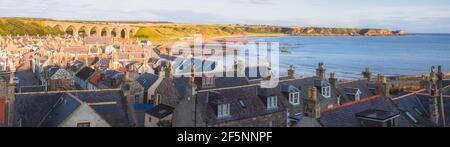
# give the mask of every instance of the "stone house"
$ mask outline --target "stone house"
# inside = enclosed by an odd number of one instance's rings
[[[287,126],[287,113],[285,108],[279,100],[281,96],[278,89],[264,89],[257,86],[246,86],[244,87],[239,87],[221,90],[215,90],[211,91],[199,92],[197,96],[197,101],[198,105],[194,114],[196,115],[194,118],[195,126],[216,127],[283,127]]]
[[[174,108],[170,106],[164,104],[160,104],[145,112],[144,125],[144,127],[171,127],[172,125],[172,120],[173,112]]]
[[[71,74],[65,69],[55,66],[51,66],[47,67],[42,75],[41,80],[43,84],[47,86],[47,90],[50,91],[65,90],[72,89],[72,87],[71,83],[73,78]]]
[[[106,90],[102,91],[80,91],[54,92],[25,94],[16,94],[14,106],[14,126],[19,127],[124,127],[131,126],[131,122],[129,117],[126,98],[125,98],[121,90]]]

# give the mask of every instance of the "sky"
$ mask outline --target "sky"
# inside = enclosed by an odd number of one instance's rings
[[[72,20],[120,20],[153,21],[165,21],[189,23],[222,24],[238,23],[243,24],[260,24],[290,26],[296,25],[303,26],[334,27],[377,28],[399,29],[415,33],[450,33],[450,0],[444,0],[0,0],[0,17],[30,17]]]

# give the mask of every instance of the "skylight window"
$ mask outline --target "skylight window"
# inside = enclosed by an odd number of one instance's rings
[[[407,115],[409,119],[413,121],[413,122],[417,124],[418,122],[418,121],[415,117],[410,114],[412,113],[406,112],[404,113]]]
[[[267,98],[267,107],[269,110],[272,109],[276,109],[278,107],[277,102],[277,96],[271,96]]]
[[[239,103],[242,108],[246,108],[247,107],[245,103],[241,98],[239,101]]]

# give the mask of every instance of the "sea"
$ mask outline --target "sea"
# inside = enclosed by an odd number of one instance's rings
[[[432,66],[442,65],[444,72],[450,72],[450,34],[413,34],[405,36],[294,36],[272,37],[242,37],[234,39],[244,39],[248,41],[263,42],[278,42],[282,48],[285,48],[289,51],[280,53],[280,75],[287,75],[287,70],[291,64],[296,68],[296,72],[297,76],[311,76],[315,74],[315,70],[319,62],[323,62],[328,73],[335,72],[339,78],[348,79],[358,79],[362,78],[362,73],[365,68],[370,67],[374,76],[378,74],[382,74],[391,76],[425,74],[430,72]]]

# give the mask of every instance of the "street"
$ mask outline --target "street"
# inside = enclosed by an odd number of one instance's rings
[[[20,79],[20,84],[17,86],[22,86],[20,87],[26,86],[30,86],[39,85],[39,80],[35,77],[33,72],[31,71],[31,67],[30,62],[29,55],[33,53],[27,53],[29,54],[25,54],[24,60],[22,66],[19,67],[14,75]]]

